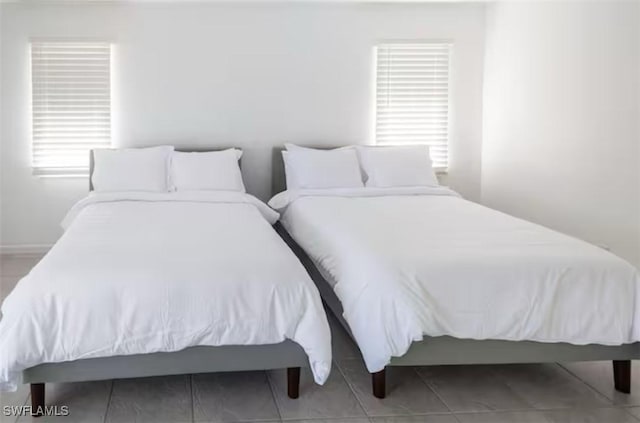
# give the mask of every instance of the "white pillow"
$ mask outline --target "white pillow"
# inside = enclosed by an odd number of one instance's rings
[[[242,155],[242,151],[237,149],[228,149],[223,151],[205,152],[173,152],[171,160],[171,179],[173,189],[177,191],[198,190],[221,190],[246,192],[239,165],[239,160]]]
[[[432,166],[428,145],[415,145],[413,146],[358,146],[357,148],[362,168],[367,177],[366,187],[381,187],[424,186],[438,186],[439,184]]]
[[[98,149],[93,151],[94,167],[91,178],[94,191],[141,191],[164,192],[169,191],[168,174],[169,159],[174,148],[170,146],[158,146],[160,147],[121,149]]]
[[[327,150],[322,150],[302,147],[290,144],[285,144],[287,151],[283,153],[287,184],[287,189],[312,189],[364,187],[360,171],[356,149],[352,147]]]

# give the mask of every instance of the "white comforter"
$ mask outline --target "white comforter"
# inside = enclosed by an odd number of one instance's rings
[[[395,356],[404,355],[412,342],[428,336],[450,335],[459,338],[515,340],[616,345],[640,340],[638,316],[638,291],[640,278],[635,268],[607,251],[576,239],[462,199],[449,189],[431,188],[326,190],[287,192],[275,196],[269,204],[283,213],[282,223],[295,240],[335,282],[334,291],[342,302],[345,317],[358,343],[370,372],[380,371]]]
[[[298,260],[270,226],[279,215],[250,195],[228,192],[196,192],[179,194],[119,193],[91,195],[73,207],[63,224],[69,228],[52,249],[16,287],[2,305],[3,318],[0,322],[0,389],[15,390],[23,369],[42,363],[119,355],[175,351],[198,345],[244,345],[277,343],[290,339],[302,346],[308,356],[316,382],[323,383],[328,376],[331,364],[330,332],[317,290]]]

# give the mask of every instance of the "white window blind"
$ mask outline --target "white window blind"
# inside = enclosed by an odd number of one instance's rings
[[[89,149],[109,147],[111,143],[111,90],[110,86],[111,50],[110,44],[105,42],[81,42],[33,41],[31,45],[32,77],[32,163],[34,174],[50,176],[87,175],[89,163]]]
[[[449,85],[449,66],[451,45],[446,43],[425,43],[397,44],[381,44],[376,47],[376,108],[375,136],[377,144],[425,144],[429,146],[434,167],[443,171],[448,167]]]

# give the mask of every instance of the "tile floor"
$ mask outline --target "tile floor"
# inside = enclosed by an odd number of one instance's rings
[[[333,337],[334,367],[329,379],[323,388],[314,384],[308,371],[303,370],[300,399],[292,400],[286,396],[285,371],[222,373],[47,385],[47,405],[68,405],[71,413],[68,417],[33,419],[40,423],[56,420],[63,422],[245,422],[276,421],[322,423],[549,423],[571,422],[614,423],[640,422],[640,364],[634,367],[632,395],[619,394],[613,388],[610,362],[483,366],[451,366],[404,368],[392,368],[387,372],[388,396],[383,400],[375,399],[370,393],[370,380],[356,347],[334,318],[329,314]],[[4,298],[40,257],[4,256],[0,258],[0,298]],[[28,387],[24,386],[15,393],[0,393],[0,406],[26,404],[29,399]],[[4,417],[0,408],[0,422],[26,422],[32,418]]]

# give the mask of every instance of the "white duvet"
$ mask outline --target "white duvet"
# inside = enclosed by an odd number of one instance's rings
[[[334,289],[344,308],[344,315],[362,352],[369,372],[380,371],[395,356],[402,356],[413,342],[428,336],[450,335],[457,338],[515,340],[615,345],[639,341],[638,294],[640,278],[635,268],[609,252],[576,239],[462,199],[449,189],[431,188],[323,190],[284,192],[273,198],[269,204],[282,212],[282,223],[294,239],[335,282]]]
[[[176,351],[192,346],[246,345],[279,343],[289,338],[303,347],[307,354],[316,382],[323,383],[328,376],[331,365],[330,332],[317,290],[297,259],[271,227],[279,215],[250,195],[231,192],[196,192],[167,194],[133,193],[92,194],[74,206],[65,220],[66,231],[49,253],[18,284],[2,305],[3,318],[0,322],[0,389],[13,390],[20,381],[21,370],[38,364],[107,356]]]

